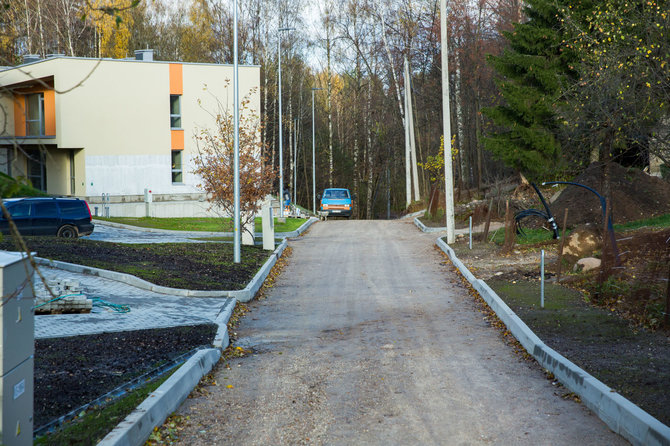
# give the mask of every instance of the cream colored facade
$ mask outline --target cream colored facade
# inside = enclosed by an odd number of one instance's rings
[[[194,137],[200,130],[215,127],[214,117],[220,105],[233,112],[232,65],[176,63],[139,60],[119,60],[55,57],[0,71],[0,104],[6,113],[0,115],[0,170],[15,177],[27,176],[37,185],[51,194],[85,197],[94,204],[108,193],[110,205],[137,203],[136,211],[127,206],[111,215],[145,215],[145,190],[152,191],[154,203],[173,202],[164,210],[170,215],[192,215],[199,212],[174,205],[174,202],[193,200],[202,202],[202,191],[197,187],[199,180],[193,173],[193,160],[197,150]],[[258,66],[239,66],[240,97],[251,94],[251,111],[260,116],[260,70]],[[32,116],[28,111],[36,93],[41,99],[42,130],[39,135],[30,135],[25,121]],[[179,96],[181,124],[175,131],[171,124],[171,95]],[[177,151],[181,153],[181,181],[173,181],[173,164]],[[3,157],[9,158],[9,163],[1,164]]]

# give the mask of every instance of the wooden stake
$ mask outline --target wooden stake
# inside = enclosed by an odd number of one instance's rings
[[[610,273],[609,242],[609,237],[608,224],[610,212],[610,202],[608,198],[606,201],[606,209],[603,227],[602,238],[603,245],[602,247],[601,262],[601,266],[600,273],[598,279],[598,283],[602,285],[608,278]]]
[[[510,211],[509,206],[509,200],[506,200],[505,235],[505,239],[503,251],[510,254],[513,250],[515,242],[515,234],[514,219]]]
[[[562,229],[561,240],[559,246],[558,255],[557,278],[557,282],[560,282],[561,277],[562,265],[562,258],[564,247],[566,235],[566,230],[568,214],[568,208],[566,208],[564,214]]]
[[[493,198],[491,198],[488,209],[486,222],[485,225],[483,236],[483,242],[487,242],[488,238],[488,234],[489,232],[492,213]]]

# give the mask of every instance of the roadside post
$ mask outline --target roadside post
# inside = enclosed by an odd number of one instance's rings
[[[0,444],[7,446],[27,446],[33,444],[34,344],[34,329],[33,296],[31,283],[33,272],[24,253],[0,251],[0,288],[2,292],[2,302],[0,306],[0,377]]]
[[[472,250],[472,244],[473,242],[472,237],[473,239],[472,232],[472,216],[470,216],[469,219],[469,249]]]
[[[541,249],[540,275],[541,273],[541,308],[544,308],[544,304],[545,272],[545,251]]]
[[[152,195],[152,191],[145,187],[144,191],[145,213],[145,217],[151,217],[151,204],[153,200]]]
[[[274,251],[275,248],[274,221],[271,203],[269,200],[264,205],[262,209],[262,222],[263,244],[263,250],[269,250]]]

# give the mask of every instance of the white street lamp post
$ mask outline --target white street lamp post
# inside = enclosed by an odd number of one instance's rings
[[[323,89],[321,88],[312,88],[312,122],[312,136],[313,148],[312,159],[313,195],[313,211],[316,215],[316,200],[315,177],[315,99],[315,91]]]
[[[240,226],[240,192],[239,169],[239,95],[238,50],[238,4],[236,0],[234,2],[234,89],[234,263],[241,263],[240,243],[241,239]]]
[[[279,216],[284,218],[284,210],[283,189],[284,185],[283,178],[283,149],[282,134],[283,130],[282,115],[282,94],[281,90],[282,86],[281,77],[281,32],[294,30],[295,28],[286,27],[284,28],[279,28],[278,41],[278,76],[279,116],[279,168],[280,172],[279,191],[279,199],[280,207]]]

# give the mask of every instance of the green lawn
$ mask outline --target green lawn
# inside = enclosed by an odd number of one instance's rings
[[[116,217],[106,218],[96,217],[96,219],[129,225],[142,227],[171,230],[214,232],[230,232],[230,219],[216,218],[161,218],[143,217],[139,218],[127,217]],[[298,229],[307,220],[298,218],[286,218],[286,223],[279,223],[275,217],[275,232],[290,232]],[[255,218],[255,232],[262,232],[262,218]]]

